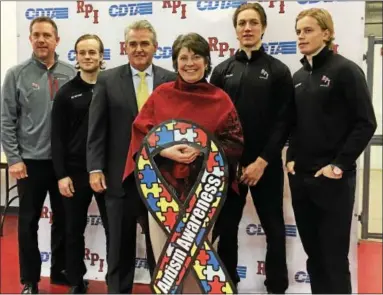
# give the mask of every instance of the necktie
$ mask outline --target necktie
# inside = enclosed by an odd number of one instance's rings
[[[149,96],[148,86],[145,77],[146,77],[146,73],[144,72],[138,72],[138,74],[140,78],[140,83],[139,83],[136,96],[137,96],[137,101],[138,111],[140,111],[142,107],[145,103],[147,99]]]

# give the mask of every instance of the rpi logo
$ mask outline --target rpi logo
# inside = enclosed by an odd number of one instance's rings
[[[41,17],[43,16],[48,17],[54,19],[68,19],[69,17],[68,7],[56,7],[54,8],[28,8],[25,13],[25,15],[26,19],[31,20],[37,17]]]
[[[251,236],[258,235],[256,236],[261,236],[265,235],[265,233],[263,229],[261,224],[249,224],[246,228],[246,233]],[[292,225],[286,224],[285,227],[285,233],[287,237],[297,237],[297,229],[296,225]]]
[[[85,248],[85,251],[84,260],[90,261],[90,266],[96,266],[96,264],[98,268],[98,272],[104,272],[104,263],[105,259],[104,258],[100,258],[99,254],[95,252],[92,252],[89,248]]]
[[[40,218],[42,218],[49,219],[49,223],[52,224],[53,213],[52,212],[47,206],[43,206]]]
[[[218,52],[218,57],[225,57],[227,53],[231,56],[234,55],[235,51],[235,48],[230,47],[230,46],[228,42],[219,42],[219,41],[217,37],[208,37],[208,40],[210,51],[214,52]]]
[[[174,14],[178,13],[178,9],[181,8],[181,19],[185,19],[186,17],[186,9],[187,5],[186,3],[182,3],[182,1],[163,1],[163,5],[162,8],[164,9],[171,8],[172,10],[172,14]]]
[[[255,274],[260,275],[266,275],[265,272],[265,261],[257,261],[257,273]]]
[[[297,283],[310,283],[310,278],[308,274],[306,272],[302,271],[298,271],[295,275],[295,277],[294,278]]]
[[[84,13],[84,18],[88,19],[91,15],[93,18],[93,24],[97,24],[99,23],[98,18],[99,20],[99,10],[94,8],[92,4],[85,4],[85,1],[81,0],[77,0],[77,14],[82,13]]]

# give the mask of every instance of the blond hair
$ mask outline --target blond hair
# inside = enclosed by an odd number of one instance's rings
[[[334,25],[331,14],[326,10],[321,8],[311,8],[301,11],[296,18],[295,28],[296,26],[298,21],[303,18],[307,16],[311,17],[315,19],[322,30],[328,30],[330,34],[330,38],[326,41],[326,45],[332,50],[334,46],[333,42],[335,39],[334,34],[335,36]]]

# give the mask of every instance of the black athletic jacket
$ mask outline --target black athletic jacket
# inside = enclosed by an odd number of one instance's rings
[[[265,53],[262,46],[259,50],[253,51],[250,60],[244,51],[240,50],[234,55],[217,66],[214,70],[211,77],[210,82],[227,92],[233,101],[237,109],[243,128],[245,146],[242,161],[242,165],[247,165],[254,161],[260,156],[270,163],[271,162],[281,161],[281,151],[288,137],[288,125],[280,122],[286,122],[287,106],[293,102],[294,91],[291,73],[286,65],[279,60]]]
[[[346,171],[355,169],[357,159],[369,142],[377,126],[376,120],[369,92],[363,71],[353,62],[338,54],[334,53],[326,47],[318,55],[313,57],[313,68],[304,57],[301,61],[304,66],[293,75],[295,90],[295,119],[290,146],[288,150],[288,161],[295,160],[295,171],[308,172],[312,173],[329,164],[335,165]]]
[[[52,154],[52,158],[57,178],[61,179],[70,175],[75,184],[87,185],[89,177],[86,167],[86,146],[88,129],[89,107],[92,100],[93,89],[94,85],[87,83],[81,79],[79,71],[77,76],[73,79],[65,84],[58,92],[55,98],[52,111],[52,133],[51,138]]]

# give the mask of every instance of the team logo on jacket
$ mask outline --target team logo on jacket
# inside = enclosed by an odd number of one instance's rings
[[[264,69],[262,69],[259,77],[261,79],[266,79],[267,80],[269,75],[267,71]]]
[[[326,76],[324,74],[321,79],[321,82],[320,87],[329,87],[330,85],[331,80]]]

